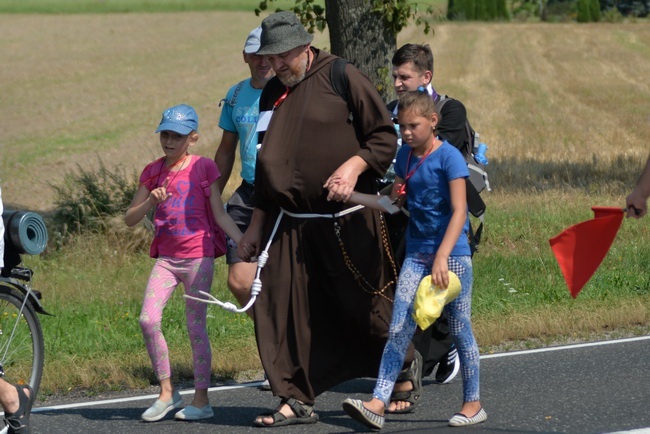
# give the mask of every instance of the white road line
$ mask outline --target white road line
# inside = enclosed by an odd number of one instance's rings
[[[88,407],[101,405],[135,401],[144,400],[152,400],[158,398],[159,394],[151,394],[151,395],[123,398],[119,398],[99,401],[81,402],[79,403],[33,408],[32,413],[84,407]],[[263,381],[259,381],[255,382],[244,383],[236,385],[212,387],[208,389],[208,392],[221,391],[243,388],[250,387],[256,387],[262,385]],[[193,394],[194,390],[179,391],[180,395],[186,395]]]
[[[491,354],[481,356],[480,359],[486,359],[504,357],[523,355],[546,352],[564,350],[588,347],[599,346],[622,343],[646,340],[650,340],[650,335],[648,336],[644,336],[605,341],[583,343],[568,345],[553,347],[542,348],[530,350],[515,351],[503,353]]]
[[[526,355],[530,354],[554,351],[567,350],[579,348],[625,343],[646,340],[650,340],[650,336],[637,337],[605,341],[584,343],[544,348],[530,350],[516,351],[494,354],[483,355],[479,358],[485,359]],[[32,413],[60,410],[74,408],[87,407],[125,402],[144,400],[151,400],[157,398],[157,394],[150,395],[88,402],[33,408]],[[209,392],[222,391],[250,387],[259,387],[264,381],[257,381],[235,385],[214,387],[208,389]],[[642,434],[650,434],[650,430],[640,430],[635,431],[628,431],[629,433]],[[194,390],[180,391],[181,395],[193,394]]]
[[[609,433],[607,434],[650,434],[650,428],[639,428],[641,429],[636,429],[625,431],[620,431]]]

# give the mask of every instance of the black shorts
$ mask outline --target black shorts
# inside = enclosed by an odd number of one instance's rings
[[[251,221],[254,207],[251,201],[254,190],[254,186],[246,181],[242,181],[241,185],[237,188],[226,205],[226,210],[228,214],[234,221],[242,232],[245,232]],[[237,254],[236,244],[228,238],[228,250],[226,254],[226,263],[230,265],[242,261]]]

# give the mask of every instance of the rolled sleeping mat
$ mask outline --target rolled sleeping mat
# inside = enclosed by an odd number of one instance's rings
[[[22,254],[37,255],[43,252],[47,246],[48,236],[47,228],[41,216],[35,212],[21,211],[13,211],[5,209],[2,215],[3,221],[5,228],[5,242],[12,244],[17,251]]]

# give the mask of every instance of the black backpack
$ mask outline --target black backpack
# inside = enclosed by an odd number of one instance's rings
[[[487,149],[483,143],[479,143],[479,135],[472,127],[468,119],[465,121],[465,141],[458,147],[465,159],[469,170],[470,175],[467,185],[467,197],[468,209],[471,214],[479,220],[478,228],[474,229],[470,224],[470,246],[473,254],[478,248],[482,234],[486,205],[480,194],[485,190],[491,191],[487,173],[485,169],[488,160],[480,161],[484,156],[479,156],[479,150],[483,148]],[[436,104],[437,112],[442,114],[442,109],[445,103],[453,99],[445,95],[441,95]]]

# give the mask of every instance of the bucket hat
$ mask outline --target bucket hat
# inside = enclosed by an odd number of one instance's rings
[[[193,131],[198,131],[198,116],[193,107],[184,104],[180,104],[167,109],[163,113],[162,118],[158,127],[155,132],[157,133],[163,131],[172,131],[182,135],[190,134]]]
[[[287,11],[280,11],[265,18],[262,22],[261,48],[255,54],[262,55],[270,55],[284,53],[293,49],[299,46],[309,44],[313,39],[313,35],[307,32],[294,13]]]

